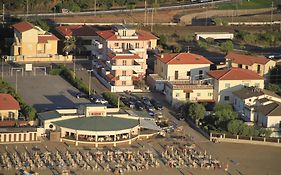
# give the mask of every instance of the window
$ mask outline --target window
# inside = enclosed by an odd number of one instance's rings
[[[190,93],[186,93],[186,98],[189,99],[190,97]]]
[[[197,93],[197,96],[200,97],[201,95],[201,93]]]
[[[248,69],[248,66],[246,66],[245,69]]]
[[[259,83],[254,83],[256,84],[253,86],[258,87],[261,85]]]
[[[162,67],[161,67],[161,71],[162,73],[164,68]]]
[[[119,43],[114,43],[114,46],[118,47],[119,45]]]
[[[199,70],[199,78],[200,80],[204,77],[202,76],[203,74],[203,70]]]
[[[186,75],[189,76],[190,76],[190,71],[187,71]]]
[[[122,76],[126,76],[126,71],[124,69],[122,72]]]
[[[230,99],[230,97],[229,96],[225,96],[224,99],[225,101],[229,101]]]
[[[126,30],[123,30],[123,36],[126,36]]]
[[[180,94],[178,93],[176,93],[176,97],[179,97]]]
[[[230,83],[225,83],[225,88],[230,88]]]
[[[208,96],[212,96],[214,94],[212,93],[208,93]]]
[[[123,60],[122,63],[123,66],[126,66],[127,64],[127,60]]]
[[[135,43],[135,48],[139,48],[139,43]]]
[[[175,71],[175,80],[177,80],[179,75],[179,72],[177,71]]]
[[[258,65],[257,68],[257,73],[260,73],[260,67],[262,66]]]
[[[122,81],[122,85],[126,85],[126,81]]]
[[[238,67],[241,68],[242,68],[242,64],[238,64]]]

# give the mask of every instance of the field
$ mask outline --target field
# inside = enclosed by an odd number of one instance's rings
[[[241,9],[253,9],[264,8],[268,8],[272,6],[272,1],[270,0],[241,0],[237,1],[237,0],[234,2],[226,3],[218,5],[218,9],[224,10]]]

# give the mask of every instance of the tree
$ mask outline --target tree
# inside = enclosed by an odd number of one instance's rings
[[[218,126],[225,128],[226,128],[227,123],[231,120],[233,120],[237,118],[237,113],[233,111],[233,109],[231,105],[227,104],[217,104],[214,109],[215,114],[214,117],[215,121],[215,125]]]
[[[272,130],[264,128],[260,128],[259,131],[259,136],[268,137],[270,137],[271,133],[272,135]]]
[[[230,120],[232,121],[228,122],[227,127],[227,131],[231,133],[232,134],[238,135],[237,134],[239,133],[240,127],[242,124],[243,126],[243,121],[239,120]]]
[[[265,90],[266,89],[275,93],[281,93],[281,89],[279,85],[271,83],[269,83],[265,86]]]
[[[165,35],[161,34],[159,37],[159,43],[162,47],[166,45],[167,41],[167,39]]]
[[[198,46],[203,49],[207,49],[208,45],[206,42],[202,41],[199,40],[198,42]]]
[[[199,120],[204,118],[205,114],[206,111],[204,106],[202,104],[196,103],[191,103],[189,102],[185,104],[183,108],[183,112],[185,113],[185,117],[189,117],[198,123]]]
[[[214,39],[209,37],[207,39],[206,37],[206,42],[209,44],[213,44],[214,43]]]
[[[232,51],[234,47],[232,41],[227,41],[221,44],[221,49],[220,47],[221,51],[228,53],[226,52]]]
[[[31,121],[35,120],[36,118],[36,110],[32,107],[28,105],[24,104],[26,105],[23,105],[22,109],[23,115],[29,119]]]
[[[135,2],[130,2],[127,4],[127,8],[130,9],[130,12],[132,16],[133,8],[134,10],[136,6]]]
[[[63,51],[67,54],[71,53],[69,52],[74,52],[76,48],[77,47],[76,42],[77,41],[75,37],[71,37],[67,39],[64,41],[64,46]]]
[[[47,22],[39,18],[34,18],[28,21],[32,23],[36,26],[38,26],[42,29],[46,31],[49,31],[50,29],[50,27]]]

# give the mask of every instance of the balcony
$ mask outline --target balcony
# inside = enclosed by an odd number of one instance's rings
[[[121,75],[121,77],[120,75],[118,79],[122,81],[125,81],[132,80],[132,77],[127,75],[125,76]]]
[[[197,80],[199,81],[182,80],[176,80],[174,81],[170,81],[167,83],[167,87],[168,86],[173,89],[213,89],[213,85],[211,84],[206,83],[202,81]]]

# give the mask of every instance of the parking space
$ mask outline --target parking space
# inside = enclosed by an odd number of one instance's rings
[[[5,80],[10,83],[13,87],[17,88],[18,92],[23,98],[25,102],[29,104],[34,106],[38,111],[51,110],[58,108],[71,108],[76,107],[80,104],[90,103],[90,101],[84,98],[76,98],[76,95],[79,91],[59,76],[52,76],[48,75],[44,76],[22,76],[19,74],[16,76],[5,76]]]

